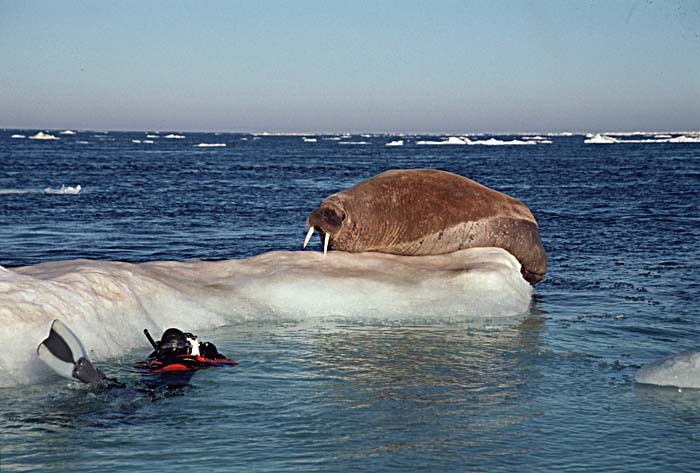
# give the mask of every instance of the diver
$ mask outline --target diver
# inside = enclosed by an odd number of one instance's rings
[[[155,341],[146,328],[144,333],[154,349],[147,359],[138,363],[134,366],[150,376],[144,376],[144,385],[149,388],[160,386],[186,386],[195,371],[215,366],[234,366],[238,363],[219,353],[215,345],[209,342],[200,343],[195,335],[183,332],[176,328],[169,328],[163,334],[160,341]],[[102,371],[92,365],[80,340],[68,327],[59,320],[54,320],[47,338],[40,343],[37,349],[37,357],[59,375],[96,387],[126,387],[126,385],[115,379],[107,377]]]

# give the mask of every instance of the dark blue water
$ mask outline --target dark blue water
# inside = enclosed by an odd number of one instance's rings
[[[352,137],[368,145],[342,145],[328,139],[309,144],[296,137],[185,133],[186,139],[156,139],[154,144],[131,143],[145,133],[82,133],[48,142],[9,138],[15,131],[0,132],[0,190],[23,193],[0,193],[0,265],[10,267],[77,258],[140,262],[156,260],[217,260],[246,257],[277,249],[298,250],[304,238],[304,218],[326,196],[387,169],[424,167],[453,171],[524,201],[534,212],[549,259],[549,273],[537,289],[529,316],[501,324],[366,322],[259,321],[221,327],[204,334],[242,364],[230,370],[211,370],[194,376],[191,389],[178,395],[154,399],[141,395],[117,396],[69,386],[63,382],[0,389],[1,470],[82,471],[164,471],[181,468],[215,471],[416,471],[666,471],[694,471],[700,463],[700,392],[634,385],[636,368],[664,355],[700,347],[700,192],[700,143],[585,145],[582,137],[553,137],[553,144],[529,146],[419,146],[385,147],[394,137]],[[128,378],[130,362],[142,355],[140,350],[106,362],[104,368]],[[42,188],[81,184],[80,195],[45,195]],[[196,148],[201,143],[227,143],[226,148]]]

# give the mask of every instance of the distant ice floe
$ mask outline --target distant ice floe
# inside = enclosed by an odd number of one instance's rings
[[[30,136],[29,139],[40,140],[58,140],[59,138],[53,135],[45,133],[44,133],[40,131],[34,135]]]
[[[152,134],[148,134],[147,133],[146,138],[154,139],[161,138],[159,137],[161,136]]]
[[[61,185],[60,189],[55,189],[50,187],[44,188],[44,194],[52,194],[73,195],[78,195],[81,191],[81,185],[69,186]]]
[[[67,130],[62,131],[58,134],[65,135],[76,135],[76,132],[72,130],[69,129]]]
[[[436,141],[430,140],[423,140],[415,142],[418,145],[466,145],[469,138],[464,138],[452,136],[445,140]]]
[[[404,144],[404,140],[396,140],[394,141],[389,142],[384,146],[403,146]]]
[[[643,367],[635,373],[635,379],[638,383],[665,386],[671,386],[681,388],[693,388],[700,389],[700,350],[691,350],[664,358]]]
[[[606,144],[619,143],[623,144],[642,143],[700,143],[700,136],[692,134],[693,135],[681,135],[674,137],[670,137],[673,135],[662,134],[664,135],[657,135],[653,138],[629,139],[624,139],[614,138],[606,134],[591,134],[589,133],[584,143],[589,144]]]
[[[333,136],[331,137],[326,137],[322,138],[323,140],[330,141],[340,141],[341,139],[341,138],[337,136]]]
[[[596,134],[587,138],[584,142],[586,144],[609,144],[618,143],[619,140],[606,135],[600,134]],[[588,136],[591,134],[587,135]]]
[[[80,140],[81,141],[76,141],[77,144],[86,144],[90,143],[88,141]]]
[[[338,144],[341,145],[367,145],[370,143],[366,141],[339,141]]]
[[[485,140],[472,140],[467,137],[450,136],[447,140],[437,141],[417,141],[416,145],[472,145],[495,146],[518,145],[531,145],[552,143],[548,140],[538,141],[529,140],[527,141],[519,140],[503,140],[492,138]]]
[[[21,134],[15,134],[11,135],[11,138],[16,139],[21,139],[26,138],[26,136]]]
[[[169,134],[165,136],[164,137],[164,138],[169,139],[183,139],[186,137],[183,135],[173,134]]]
[[[226,143],[200,143],[194,146],[204,148],[226,147],[227,146]]]
[[[302,137],[302,140],[307,143],[316,143],[318,140],[315,138]]]

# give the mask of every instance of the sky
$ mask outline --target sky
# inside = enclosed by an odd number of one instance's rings
[[[361,0],[285,1],[38,1],[0,0],[0,127],[38,129],[145,130],[204,131],[498,133],[539,131],[557,132],[700,130],[700,0],[514,1],[365,1]]]

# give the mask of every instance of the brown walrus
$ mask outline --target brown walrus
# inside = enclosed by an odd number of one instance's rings
[[[531,212],[522,202],[463,177],[449,172],[425,169],[387,171],[328,197],[308,216],[306,224],[309,229],[304,247],[316,229],[324,240],[324,253],[327,248],[349,252],[362,252],[371,251],[410,256],[443,254],[473,247],[500,247],[514,255],[521,264],[523,277],[532,284],[539,282],[546,272],[546,255],[541,243],[537,224]]]

